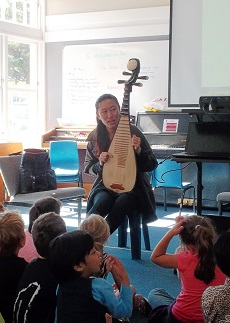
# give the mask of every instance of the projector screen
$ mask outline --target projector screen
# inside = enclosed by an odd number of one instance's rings
[[[170,9],[169,66],[169,91],[168,98],[170,107],[195,107],[199,105],[199,96],[230,96],[230,43],[229,39],[230,31],[230,21],[229,17],[230,9],[230,0],[171,0]]]

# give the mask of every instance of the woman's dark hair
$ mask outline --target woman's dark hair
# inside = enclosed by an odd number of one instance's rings
[[[220,269],[226,276],[230,277],[230,263],[229,259],[230,251],[230,230],[228,230],[220,235],[216,240],[214,243],[214,254],[217,265]]]
[[[63,282],[72,280],[80,274],[74,270],[74,266],[85,262],[85,258],[90,252],[94,246],[94,239],[90,234],[85,231],[77,230],[73,230],[75,231],[65,233],[55,238],[50,244],[50,255],[49,260],[52,271],[58,282]]]
[[[108,151],[110,144],[110,140],[105,126],[102,122],[102,121],[97,118],[97,124],[95,136],[95,141],[96,141],[95,145],[96,149],[95,148],[94,154],[98,157],[102,151]],[[110,94],[103,94],[97,99],[95,105],[96,109],[96,113],[98,111],[99,105],[102,101],[107,100],[113,100],[119,108],[120,110],[120,106],[118,100],[114,95]]]
[[[119,109],[120,107],[118,100],[114,95],[110,94],[104,94],[102,95],[97,99],[95,103],[96,111],[98,111],[99,105],[102,101],[106,100],[108,99],[116,101],[114,102],[118,105]]]
[[[215,238],[216,234],[214,227],[210,219],[200,216],[195,215],[186,217],[187,221],[183,223],[184,229],[181,231],[180,236],[182,243],[186,245],[190,245],[195,246],[196,250],[197,250],[198,254],[199,261],[195,269],[194,274],[196,278],[205,282],[205,284],[209,284],[213,280],[215,276],[215,262],[213,248],[213,242]]]

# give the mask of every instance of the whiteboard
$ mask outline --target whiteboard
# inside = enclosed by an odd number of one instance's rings
[[[141,67],[139,76],[148,76],[149,80],[140,81],[144,85],[140,87],[133,86],[130,96],[130,115],[136,115],[137,110],[143,110],[145,103],[156,98],[167,98],[168,88],[168,40],[152,41],[123,43],[80,45],[72,45],[66,46],[63,50],[63,85],[62,118],[65,125],[85,125],[96,124],[95,109],[95,102],[98,97],[105,93],[110,93],[116,96],[122,105],[124,90],[124,84],[118,84],[117,81],[121,79],[128,80],[129,76],[123,76],[122,72],[127,71],[127,63],[130,58],[139,58]]]

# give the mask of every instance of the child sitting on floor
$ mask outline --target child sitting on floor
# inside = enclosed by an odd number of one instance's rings
[[[0,214],[0,311],[5,322],[6,323],[12,323],[13,311],[13,307],[15,295],[19,280],[25,269],[28,263],[22,258],[18,257],[18,253],[20,249],[25,243],[25,239],[24,224],[23,220],[21,216],[18,212],[12,211],[6,211]]]
[[[177,323],[185,322],[190,323],[204,323],[201,305],[201,298],[204,291],[208,286],[213,286],[221,284],[225,281],[225,276],[215,264],[213,249],[213,242],[216,236],[216,233],[210,219],[200,216],[193,215],[181,219],[167,232],[154,249],[151,256],[151,260],[156,264],[165,268],[178,268],[180,273],[181,285],[181,291],[178,297],[175,299],[168,294],[165,290],[157,288],[153,289],[150,293],[148,299],[153,308],[148,321],[150,323],[172,322]],[[182,245],[186,247],[185,251],[174,254],[169,254],[166,252],[169,244],[172,238],[177,235],[181,238]]]
[[[132,313],[132,301],[133,293],[130,284],[127,272],[121,262],[113,256],[109,256],[107,261],[111,271],[116,280],[121,287],[118,299],[114,293],[113,288],[109,282],[102,278],[92,277],[100,271],[101,259],[101,253],[95,249],[93,237],[85,231],[76,230],[64,234],[56,238],[51,242],[50,251],[50,266],[55,276],[59,282],[59,286],[57,298],[57,322],[62,323],[89,322],[87,323],[105,322],[105,314],[107,313],[113,316],[113,323],[116,317],[130,317]]]
[[[211,286],[207,288],[204,292],[202,296],[202,304],[203,314],[206,322],[218,323],[221,322],[230,322],[230,263],[229,259],[230,251],[230,230],[221,234],[217,239],[214,244],[214,254],[217,265],[220,269],[227,277],[224,284],[217,286]]]
[[[99,215],[97,214],[91,214],[80,224],[79,229],[85,231],[86,231],[92,235],[94,239],[95,244],[95,248],[100,252],[102,259],[102,261],[100,271],[97,275],[97,276],[102,278],[106,278],[109,272],[106,265],[106,260],[107,262],[108,255],[104,250],[104,245],[107,241],[110,235],[110,231],[109,226],[105,219]]]
[[[42,198],[37,200],[34,204],[29,211],[29,223],[28,230],[25,230],[26,237],[26,241],[25,245],[19,252],[19,256],[24,258],[27,262],[31,262],[32,260],[37,258],[39,256],[33,242],[32,235],[31,233],[33,224],[36,219],[41,215],[50,212],[55,212],[56,214],[60,214],[61,204],[60,200],[57,199],[53,197],[44,197]]]
[[[96,275],[97,277],[106,278],[111,269],[107,267],[107,262],[108,254],[104,250],[104,245],[107,241],[110,235],[110,230],[109,226],[107,222],[104,218],[97,214],[91,214],[80,224],[79,229],[86,231],[91,234],[94,239],[95,244],[95,248],[100,252],[102,258],[102,262],[100,268],[100,272]],[[144,310],[144,307],[148,305],[146,301],[140,294],[136,294],[136,290],[132,284],[131,286],[133,293],[133,305],[135,309]],[[114,278],[115,283],[114,286],[115,293],[118,297],[120,286],[118,287]]]
[[[32,229],[32,237],[37,251],[40,256],[29,263],[20,280],[16,296],[16,299],[14,307],[14,323],[44,323],[42,322],[50,323],[54,323],[56,306],[56,296],[57,282],[50,270],[47,258],[49,258],[49,247],[50,241],[62,233],[66,232],[66,226],[64,220],[57,214],[53,212],[49,212],[40,216],[34,222]]]

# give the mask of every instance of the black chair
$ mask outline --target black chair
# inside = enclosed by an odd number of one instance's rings
[[[138,214],[134,214],[131,216],[126,216],[126,217],[121,225],[119,226],[118,231],[118,247],[123,247],[123,248],[127,247],[127,231],[129,225],[130,231],[131,252],[131,256],[133,260],[136,259],[136,260],[141,259],[141,223],[142,217],[141,215],[137,213]],[[145,245],[146,250],[151,250],[150,248],[150,244],[149,233],[147,224],[142,222],[142,228]]]

